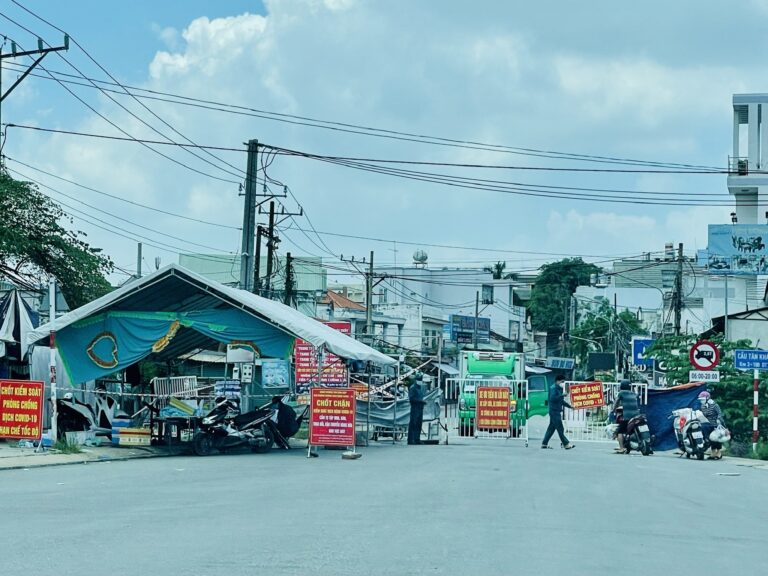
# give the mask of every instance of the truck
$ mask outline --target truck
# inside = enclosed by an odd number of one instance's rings
[[[518,437],[529,416],[545,414],[547,410],[546,405],[548,388],[546,375],[536,374],[526,378],[525,357],[524,353],[479,351],[466,350],[461,352],[459,358],[460,384],[458,405],[459,429],[459,436],[473,436],[475,432],[475,417],[476,391],[478,386],[508,386],[510,390],[510,430],[513,437]]]

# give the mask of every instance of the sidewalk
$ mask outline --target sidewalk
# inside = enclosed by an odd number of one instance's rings
[[[12,469],[25,469],[37,467],[109,461],[118,461],[131,459],[163,456],[170,455],[165,447],[115,447],[107,444],[95,447],[81,446],[82,452],[74,454],[65,454],[48,448],[43,452],[35,452],[35,448],[20,448],[17,441],[9,440],[0,443],[0,471]]]

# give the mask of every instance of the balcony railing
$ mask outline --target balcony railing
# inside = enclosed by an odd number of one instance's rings
[[[746,157],[730,157],[729,155],[729,160],[728,164],[729,168],[729,175],[735,175],[744,176],[749,174],[749,159]]]

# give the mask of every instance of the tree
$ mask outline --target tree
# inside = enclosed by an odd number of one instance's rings
[[[491,266],[487,266],[483,268],[484,271],[492,273],[494,279],[506,279],[511,278],[511,274],[504,274],[504,270],[506,269],[506,262],[498,261]]]
[[[563,334],[565,327],[565,316],[569,301],[578,286],[590,283],[590,275],[600,272],[600,268],[592,264],[586,263],[580,258],[571,258],[548,264],[543,265],[531,293],[529,308],[532,318],[532,325],[535,330],[541,330],[557,334]]]
[[[109,258],[98,253],[83,240],[84,232],[67,230],[59,222],[72,222],[71,218],[50,198],[41,193],[32,183],[13,180],[4,169],[0,168],[0,213],[2,220],[0,227],[0,274],[22,279],[29,284],[39,286],[51,275],[56,278],[67,301],[73,307],[78,307],[108,292],[111,287],[104,275],[114,268]]]
[[[744,372],[735,369],[733,363],[733,351],[737,349],[747,349],[752,348],[751,340],[724,341],[722,334],[709,338],[720,348],[721,358],[716,369],[720,372],[720,382],[708,383],[708,388],[723,411],[723,416],[735,442],[746,443],[751,441],[753,416],[753,376],[751,371]],[[688,373],[692,368],[689,357],[690,347],[699,339],[694,335],[683,335],[679,336],[666,336],[657,340],[651,348],[646,351],[646,355],[654,358],[665,365],[668,386],[689,383]],[[762,417],[759,422],[760,435],[764,440],[768,434],[768,419]],[[768,390],[764,382],[761,382],[759,403],[764,406],[768,400]]]
[[[577,360],[581,367],[586,367],[588,352],[600,349],[613,352],[617,349],[625,353],[630,353],[632,336],[646,333],[641,323],[632,312],[625,310],[617,314],[614,309],[607,301],[603,300],[597,308],[588,308],[578,314],[577,325],[570,332],[569,346],[572,354]]]

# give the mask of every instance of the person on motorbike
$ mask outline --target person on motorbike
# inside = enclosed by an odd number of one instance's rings
[[[627,426],[629,421],[640,413],[637,394],[632,391],[630,381],[625,379],[620,382],[620,389],[613,405],[613,410],[616,415],[618,427],[616,432],[618,443],[617,453],[626,454],[627,449],[624,443],[624,438],[627,431]]]
[[[721,408],[711,397],[710,391],[703,391],[697,396],[700,403],[700,409],[706,418],[708,422],[702,422],[702,431],[707,440],[718,425],[724,425]],[[718,460],[722,458],[722,443],[710,440],[711,454],[708,459]]]

